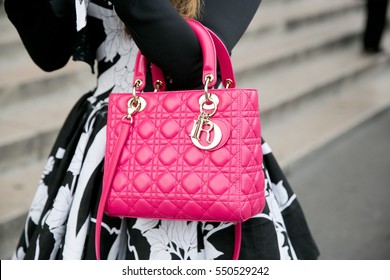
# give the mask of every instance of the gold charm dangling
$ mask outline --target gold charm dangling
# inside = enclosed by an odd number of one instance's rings
[[[217,96],[213,94],[209,94],[206,96],[204,95],[200,97],[199,101],[200,107],[200,114],[197,120],[194,120],[194,124],[190,136],[193,144],[200,149],[205,150],[209,150],[214,148],[221,142],[222,138],[222,131],[220,127],[209,119],[216,113],[219,100]],[[205,141],[206,145],[201,144],[201,138],[202,134],[206,134]],[[211,141],[212,135],[213,133],[213,138]]]

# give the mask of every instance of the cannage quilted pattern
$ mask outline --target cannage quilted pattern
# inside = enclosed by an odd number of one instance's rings
[[[122,120],[127,111],[127,102],[133,96],[129,93],[110,93],[107,127],[106,169],[110,163],[109,159],[112,154],[122,127],[130,125],[130,129],[115,171],[115,175],[111,186],[103,186],[110,188],[105,211],[108,215],[115,216],[158,219],[238,222],[243,221],[261,212],[264,206],[264,175],[262,165],[262,154],[257,90],[251,89],[214,89],[209,92],[216,94],[220,101],[217,112],[210,120],[227,124],[228,128],[224,130],[224,137],[228,137],[223,146],[207,152],[195,147],[190,138],[191,129],[200,112],[198,99],[205,93],[201,90],[165,92],[155,93],[151,92],[139,93],[147,102],[146,108],[134,115],[132,125]]]

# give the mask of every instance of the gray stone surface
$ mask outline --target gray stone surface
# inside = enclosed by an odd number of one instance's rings
[[[328,145],[317,157],[296,167],[289,177],[290,182],[297,193],[315,238],[320,248],[321,254],[321,259],[333,259],[337,260],[360,259],[367,260],[390,259],[390,217],[389,213],[390,183],[390,110],[388,110],[344,136]]]

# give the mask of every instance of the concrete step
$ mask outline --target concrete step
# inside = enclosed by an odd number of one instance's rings
[[[343,84],[352,82],[361,78],[382,65],[388,63],[390,59],[390,55],[385,53],[376,56],[372,56],[361,54],[360,45],[356,44],[346,48],[327,51],[311,56],[310,59],[303,59],[299,60],[287,67],[278,67],[268,72],[262,72],[254,71],[245,75],[237,84],[241,87],[246,87],[257,88],[260,94],[259,99],[262,113],[263,123],[271,123],[277,121],[282,117],[289,114],[293,114],[302,107],[306,107],[308,103],[316,102],[333,91],[338,91]],[[390,50],[390,31],[385,38],[384,46]]]
[[[56,134],[63,123],[70,110],[81,96],[82,92],[79,91],[79,86],[75,86],[74,88],[68,87],[65,93],[59,90],[57,93],[33,99],[31,101],[22,103],[4,108],[0,112],[0,131],[2,131],[2,136],[0,139],[0,171],[21,164],[39,159],[46,155],[50,148]]]
[[[244,38],[275,30],[290,30],[316,23],[342,16],[348,13],[353,12],[362,8],[363,2],[352,0],[335,0],[331,1],[313,0],[278,1],[270,0],[263,0],[259,10],[249,26]]]
[[[361,9],[345,16],[318,24],[309,25],[303,29],[293,30],[288,32],[282,31],[275,31],[269,34],[262,36],[253,36],[238,43],[236,48],[233,50],[232,59],[236,74],[238,80],[249,72],[258,71],[269,71],[273,68],[279,66],[287,66],[299,59],[303,58],[307,59],[312,55],[333,48],[338,48],[359,40],[363,27],[363,15]]]
[[[336,139],[341,137],[350,131],[359,127],[362,123],[366,122],[382,112],[390,108],[390,90],[389,86],[390,64],[387,62],[359,80],[344,84],[337,92],[332,92],[320,102],[313,103],[290,114],[269,125],[263,124],[263,135],[270,144],[281,165],[288,174],[298,167],[300,161],[308,161],[312,157],[320,156],[326,146],[330,144]]]
[[[79,92],[85,92],[95,87],[96,83],[96,79],[92,74],[89,66],[80,62],[69,62],[67,66],[59,70],[50,73],[44,72],[35,65],[34,65],[27,56],[24,61],[14,67],[11,66],[6,69],[0,67],[0,109],[19,104],[24,102],[28,103],[35,98],[40,98],[55,94],[62,93],[63,99],[67,96],[69,91],[78,89]],[[23,68],[21,66],[24,62]]]

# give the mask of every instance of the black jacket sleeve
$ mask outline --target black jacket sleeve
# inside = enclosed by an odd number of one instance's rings
[[[72,54],[72,39],[76,30],[74,12],[68,10],[73,6],[68,6],[66,11],[65,7],[61,6],[53,5],[56,1],[42,0],[5,0],[4,4],[5,10],[10,20],[16,28],[26,49],[33,60],[39,67],[45,71],[51,71],[56,70],[64,66],[69,60]]]
[[[173,81],[172,88],[191,88],[201,84],[202,54],[197,40],[191,29],[173,7],[168,0],[111,0],[118,15],[127,26],[132,37],[140,49],[152,62],[161,67],[164,71]],[[35,63],[45,71],[52,71],[63,67],[68,61],[72,54],[73,37],[76,32],[74,13],[69,7],[63,6],[64,0],[5,0],[5,7],[8,17],[17,29],[26,48]],[[258,7],[261,0],[204,0],[204,10],[200,21],[217,33],[225,43],[229,51],[231,51],[246,29]],[[67,0],[67,4],[74,2]],[[54,1],[60,5],[53,5]]]
[[[127,26],[134,40],[144,55],[161,68],[172,80],[175,88],[190,88],[195,87],[201,83],[202,56],[199,44],[193,32],[189,26],[167,0],[111,0],[118,15]],[[200,21],[219,35],[226,45],[230,52],[243,34],[257,10],[261,0],[204,0],[204,10],[202,15]]]

